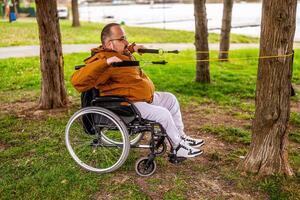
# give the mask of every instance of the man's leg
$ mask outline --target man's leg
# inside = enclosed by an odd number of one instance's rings
[[[153,102],[150,104],[163,107],[167,109],[171,114],[174,122],[179,132],[180,136],[185,136],[184,129],[184,125],[182,119],[181,111],[180,110],[180,106],[176,97],[172,93],[166,92],[155,92],[154,95]]]
[[[186,141],[187,143],[193,147],[199,147],[203,145],[204,143],[203,139],[198,139],[192,138],[186,135],[184,131],[184,127],[181,114],[180,107],[180,106],[176,97],[172,93],[166,92],[155,92],[154,94],[154,98],[152,104],[154,105],[161,106],[169,110],[172,116],[174,122],[179,132],[180,137]]]
[[[165,130],[172,143],[172,145],[175,150],[178,157],[194,157],[202,154],[203,152],[202,150],[196,149],[188,145],[181,137],[179,131],[176,126],[169,110],[163,107],[149,104],[145,102],[137,102],[133,104],[137,107],[142,117],[142,118],[150,120],[155,121],[161,124]]]
[[[137,102],[133,104],[137,107],[137,108],[141,114],[142,118],[158,122],[159,123],[163,126],[172,142],[174,146],[178,146],[181,140],[179,132],[174,122],[171,114],[166,108],[159,106],[149,104],[145,102]]]

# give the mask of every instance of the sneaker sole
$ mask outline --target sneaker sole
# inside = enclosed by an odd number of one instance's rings
[[[202,150],[198,153],[193,155],[189,155],[185,156],[187,158],[191,158],[199,156],[203,154],[203,150]]]
[[[197,145],[193,146],[189,144],[191,147],[195,148],[203,146],[205,143],[204,141],[203,143],[201,143]]]

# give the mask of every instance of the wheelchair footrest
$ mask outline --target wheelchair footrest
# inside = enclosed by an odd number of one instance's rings
[[[168,155],[169,159],[169,163],[170,162],[173,164],[178,164],[182,162],[188,158],[182,157],[177,157],[176,154],[170,154]]]

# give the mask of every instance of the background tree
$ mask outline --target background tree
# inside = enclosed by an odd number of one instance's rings
[[[282,173],[288,175],[293,174],[288,162],[287,144],[288,140],[288,132],[287,132],[290,110],[291,81],[292,71],[292,56],[286,57],[267,59],[260,59],[258,66],[258,73],[256,93],[256,105],[255,118],[253,122],[252,135],[252,140],[249,151],[240,167],[247,171],[256,172],[263,175],[267,174]],[[296,12],[296,8],[297,0],[263,0],[262,9],[262,14],[260,44],[260,56],[275,55],[291,54],[293,49],[293,43],[295,30]]]
[[[223,51],[229,51],[230,41],[230,34],[231,26],[232,14],[233,0],[224,0],[223,5],[223,12],[222,25],[220,39],[220,48],[219,59],[227,59],[229,54]]]
[[[39,105],[40,109],[49,109],[63,107],[67,106],[67,96],[64,83],[64,72],[63,67],[64,61],[62,53],[61,36],[59,23],[57,13],[57,4],[55,0],[48,1],[40,0],[35,0],[36,4],[37,16],[37,20],[39,29],[40,51],[40,62],[42,78],[41,93]]]
[[[197,53],[196,54],[196,59],[199,60],[205,60],[209,59],[209,55],[208,50],[209,52],[208,39],[207,19],[205,3],[207,1],[203,0],[194,0],[194,4],[195,26],[195,45]],[[198,61],[196,65],[196,80],[197,82],[206,83],[210,83],[210,79],[209,62],[200,62]],[[200,51],[204,51],[206,53],[200,53]]]
[[[72,27],[78,27],[80,26],[79,15],[78,4],[78,0],[72,0]]]

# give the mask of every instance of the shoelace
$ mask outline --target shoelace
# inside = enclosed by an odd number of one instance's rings
[[[181,145],[181,147],[185,149],[186,150],[190,150],[185,146]]]
[[[196,141],[188,138],[183,138],[184,141],[193,142],[191,143],[196,143]]]

